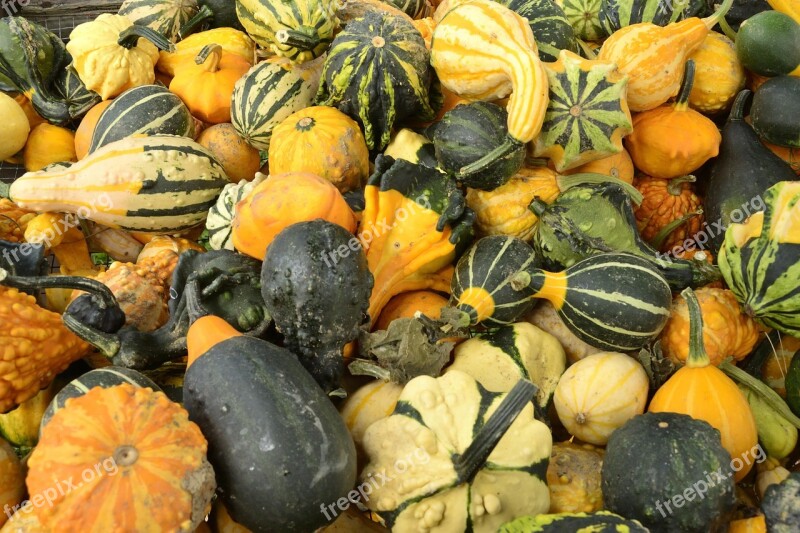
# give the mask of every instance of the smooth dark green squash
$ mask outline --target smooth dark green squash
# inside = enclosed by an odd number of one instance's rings
[[[786,14],[772,10],[767,10],[754,15],[741,24],[736,40],[736,47],[737,55],[743,66],[750,71],[760,75],[768,77],[787,74],[800,67],[800,24]]]
[[[226,339],[214,346],[188,367],[184,385],[184,406],[209,442],[208,457],[214,468],[221,498],[234,520],[256,533],[289,532],[311,532],[327,524],[328,520],[320,510],[323,505],[334,504],[354,487],[356,480],[356,453],[354,444],[340,415],[319,386],[291,352],[259,339],[243,336]]]
[[[547,514],[521,517],[503,525],[497,533],[562,533],[568,531],[599,533],[648,533],[648,529],[644,527],[638,521],[628,520],[623,517],[607,511],[601,511],[593,513],[575,513]]]
[[[709,179],[703,202],[704,215],[708,225],[703,228],[711,249],[716,253],[724,240],[725,230],[732,222],[741,222],[754,212],[764,210],[763,194],[770,187],[778,182],[797,179],[791,166],[762,145],[752,127],[744,121],[744,110],[751,91],[745,90],[737,95],[727,122],[722,130],[722,142]]]
[[[646,413],[636,416],[612,433],[608,443],[601,473],[604,505],[607,510],[640,522],[653,533],[691,532],[706,533],[722,526],[730,520],[727,514],[735,504],[734,485],[730,464],[731,457],[721,444],[719,432],[706,422],[694,419],[687,415],[671,413]],[[684,492],[691,489],[696,495],[692,501],[684,501]],[[683,504],[677,507],[673,498],[683,499]],[[703,497],[698,496],[702,489]]]
[[[794,414],[800,416],[800,350],[794,354],[785,377],[786,399],[787,403]]]
[[[768,80],[762,84],[754,94],[750,114],[753,129],[759,137],[773,144],[795,148],[800,147],[800,78],[792,76],[778,76]],[[800,25],[798,25],[798,46],[800,46]]]
[[[573,28],[568,20],[564,10],[552,0],[496,0],[527,20],[533,33],[538,49],[540,60],[550,62],[556,60],[560,50],[565,49],[578,53],[578,47]]]
[[[670,23],[692,17],[704,16],[707,11],[707,6],[705,0],[679,0],[675,1],[655,0],[601,0],[600,21],[606,31],[609,35],[621,28],[643,22],[649,22],[661,26],[665,26]]]

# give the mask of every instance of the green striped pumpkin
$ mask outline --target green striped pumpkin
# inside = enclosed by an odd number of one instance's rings
[[[601,0],[600,22],[606,33],[610,35],[621,28],[643,22],[649,22],[661,26],[665,26],[670,23],[691,17],[703,15],[707,9],[706,0],[678,0],[674,1],[660,0]]]
[[[407,19],[378,12],[368,12],[362,17],[352,20],[334,40],[325,61],[316,104],[335,107],[359,122],[362,126],[369,149],[381,150],[387,146],[395,122],[411,117],[417,120],[433,120],[435,113],[430,104],[428,91],[432,78],[430,55],[418,30]]]
[[[600,11],[602,4],[602,0],[558,0],[557,3],[563,10],[567,19],[572,27],[577,38],[593,42],[597,42],[608,36],[600,21]]]
[[[206,222],[206,229],[208,230],[209,244],[212,249],[217,250],[225,249],[235,250],[232,239],[232,223],[235,212],[236,205],[250,193],[256,186],[268,176],[257,172],[255,178],[250,181],[243,180],[237,183],[226,184],[215,204],[210,208]]]
[[[71,117],[75,118],[83,116],[92,107],[101,100],[100,95],[88,89],[80,79],[74,68],[68,66],[60,71],[54,83],[55,90],[68,107],[69,111]]]
[[[235,0],[238,18],[248,34],[260,45],[269,49],[275,54],[300,63],[319,57],[327,50],[338,27],[336,12],[338,5],[338,0]]]
[[[189,110],[179,97],[161,85],[143,85],[126,90],[120,95],[101,113],[92,136],[88,150],[89,154],[101,147],[134,134],[156,135],[165,134],[182,136],[193,138],[195,131],[195,122]]]
[[[413,19],[420,19],[429,16],[431,9],[430,5],[427,0],[382,0],[387,4],[392,6],[403,12]]]
[[[107,388],[127,383],[144,388],[149,388],[155,391],[161,390],[152,380],[134,370],[122,367],[109,366],[92,370],[73,380],[61,389],[52,400],[45,411],[40,423],[40,431],[51,420],[55,413],[62,409],[65,405],[67,400],[82,396],[95,387]]]
[[[319,72],[321,60],[298,67],[288,68],[280,63],[268,61],[258,63],[236,82],[232,97],[231,122],[238,134],[254,147],[260,150],[268,150],[273,129],[288,116],[311,105],[319,84]]]
[[[556,60],[560,50],[565,49],[577,52],[578,48],[573,29],[564,12],[553,0],[496,0],[521,16],[527,19],[533,33],[538,48],[540,60],[548,62]]]
[[[763,324],[790,335],[800,337],[800,181],[784,181],[771,186],[762,196],[766,211],[752,214],[744,223],[732,223],[726,231],[724,242],[718,257],[718,263],[724,279],[741,305],[743,313],[753,317]]]
[[[229,182],[221,166],[205,148],[188,138],[176,136],[161,135],[131,137],[106,145],[68,168],[51,171],[28,172],[16,180],[9,188],[10,196],[18,206],[42,212],[46,211],[75,213],[82,217],[113,228],[160,234],[171,234],[189,229],[203,222],[223,187]]]
[[[148,27],[160,33],[170,40],[176,42],[182,26],[198,13],[199,9],[197,0],[124,0],[117,14],[126,16],[136,25]]]

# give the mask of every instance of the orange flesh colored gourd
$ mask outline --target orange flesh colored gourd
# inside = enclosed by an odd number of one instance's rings
[[[187,347],[188,353],[187,368],[193,364],[197,359],[206,353],[214,346],[228,339],[243,335],[225,320],[219,317],[211,315],[207,315],[197,319],[190,327],[187,334]]]
[[[688,303],[690,320],[690,350],[686,365],[680,369],[656,392],[649,407],[649,412],[669,412],[685,414],[708,423],[720,432],[722,445],[731,454],[731,465],[737,482],[745,477],[756,461],[755,457],[758,443],[756,424],[749,403],[734,381],[721,370],[711,364],[704,348],[702,333],[703,325],[700,307],[696,297],[690,288],[681,293]]]
[[[683,65],[690,54],[701,45],[710,31],[731,7],[733,0],[725,0],[717,12],[706,18],[691,17],[662,27],[651,23],[639,23],[624,27],[611,35],[603,44],[597,58],[615,62],[622,73],[629,76],[627,102],[631,111],[645,111],[659,106],[678,93],[683,72]]]
[[[532,278],[532,286],[537,286],[541,282],[541,286],[533,296],[533,298],[544,299],[550,301],[554,308],[559,311],[562,308],[566,298],[568,284],[567,281],[568,277],[566,272],[554,272],[540,271]]]

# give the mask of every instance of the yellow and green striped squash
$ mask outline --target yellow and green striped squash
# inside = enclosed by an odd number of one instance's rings
[[[198,0],[125,0],[120,7],[118,14],[127,16],[135,24],[148,27],[162,34],[173,42],[178,39],[180,28],[199,12]]]

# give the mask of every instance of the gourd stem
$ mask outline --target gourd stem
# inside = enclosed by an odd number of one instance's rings
[[[736,31],[731,27],[724,16],[719,19],[719,23],[720,27],[725,35],[730,39],[735,42],[738,35]]]
[[[680,196],[682,189],[681,185],[685,183],[692,183],[696,182],[696,177],[692,174],[670,179],[667,185],[667,190],[670,195],[675,196]]]
[[[391,372],[377,364],[368,360],[362,359],[354,359],[347,367],[347,368],[351,375],[364,375],[385,381],[392,381]]]
[[[204,308],[201,301],[199,284],[194,276],[190,276],[184,288],[184,296],[186,299],[186,306],[189,318],[189,323],[190,325],[203,316],[207,316],[210,314],[207,309]]]
[[[206,5],[204,5],[199,9],[198,13],[188,20],[180,29],[178,33],[178,38],[183,39],[195,32],[195,29],[205,22],[207,20],[215,16],[214,12]]]
[[[494,163],[496,160],[504,158],[521,146],[520,142],[509,135],[503,143],[477,160],[459,169],[456,176],[457,179],[462,179],[468,176],[484,170],[490,165]]]
[[[597,58],[597,54],[586,44],[586,42],[581,39],[575,39],[580,47],[586,58],[590,60],[594,60]]]
[[[305,26],[301,26],[296,29],[284,29],[278,30],[275,34],[275,39],[279,44],[289,46],[304,51],[314,50],[320,43],[320,38],[317,31],[313,27]]]
[[[454,467],[459,484],[471,482],[480,469],[484,466],[489,456],[522,410],[530,403],[537,391],[536,385],[522,378],[508,393],[486,423],[479,431],[465,452],[454,460]]]
[[[702,312],[698,301],[694,291],[690,288],[686,288],[681,293],[688,305],[690,327],[689,338],[689,353],[686,362],[686,366],[693,368],[700,368],[708,366],[710,362],[704,346],[703,335],[703,325]]]
[[[543,201],[539,196],[535,196],[528,206],[529,210],[533,212],[537,217],[541,217],[545,211],[548,204]]]
[[[93,279],[77,276],[13,276],[7,270],[0,268],[0,285],[12,287],[23,290],[32,290],[52,288],[68,288],[86,291],[99,300],[98,305],[102,308],[110,308],[118,306],[115,296],[107,286]]]
[[[559,176],[555,179],[561,192],[565,192],[566,190],[575,186],[587,184],[600,184],[613,183],[621,187],[630,197],[633,202],[638,205],[643,201],[643,194],[630,184],[618,178],[612,176],[596,173],[578,173],[573,175]]]
[[[702,19],[704,23],[709,30],[715,26],[727,13],[733,5],[733,0],[724,0],[722,4],[718,10],[713,14],[706,18]]]
[[[726,359],[718,367],[732,379],[746,386],[761,397],[772,409],[789,422],[796,427],[800,429],[800,418],[794,415],[784,400],[771,388],[762,381],[736,366]]]
[[[729,116],[728,121],[744,121],[744,110],[752,91],[744,89],[738,93],[734,100]]]
[[[139,38],[145,38],[159,49],[169,52],[175,52],[175,45],[160,33],[148,27],[136,25],[132,26],[119,33],[118,44],[124,48],[131,49],[137,46]]]
[[[685,111],[688,107],[688,101],[694,81],[695,73],[695,63],[693,59],[688,59],[685,64],[683,81],[677,98],[673,108],[678,111]]]
[[[222,46],[212,43],[204,46],[198,53],[195,58],[195,63],[198,65],[203,65],[207,72],[217,72],[219,69],[219,64],[222,54]]]
[[[121,342],[118,336],[113,334],[109,334],[88,326],[76,318],[69,314],[63,314],[62,321],[67,328],[76,335],[99,350],[104,356],[110,359],[114,357],[120,350],[121,346]]]
[[[679,218],[672,221],[663,227],[653,238],[650,243],[651,246],[658,250],[672,233],[681,226],[688,222],[693,218],[702,214],[703,210],[698,208],[697,210],[686,214]]]

